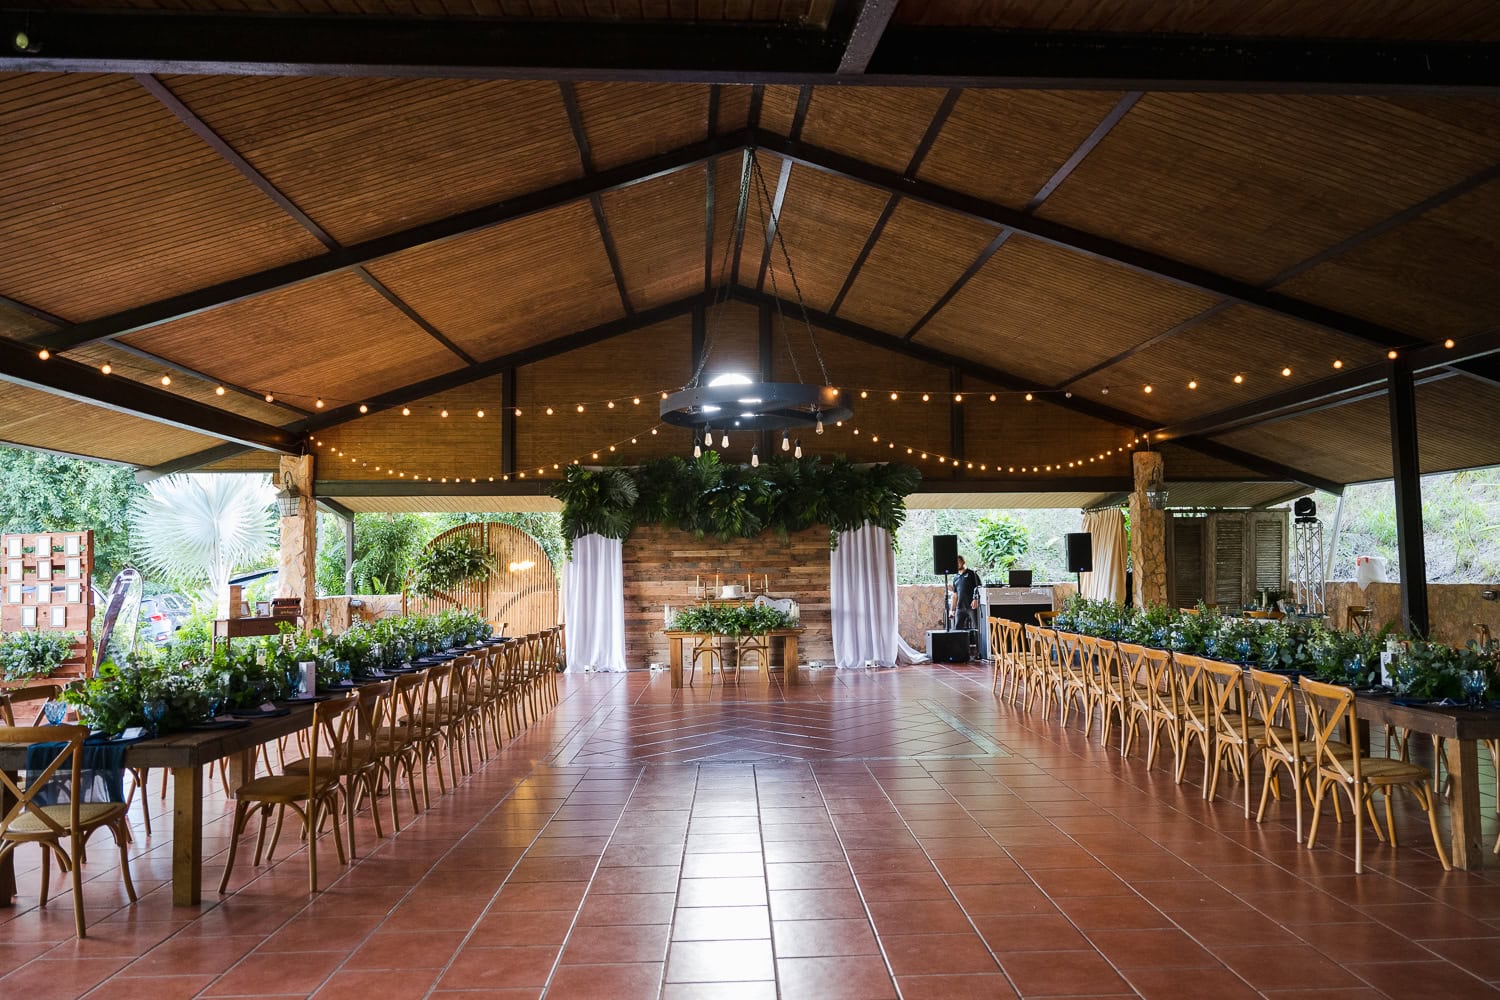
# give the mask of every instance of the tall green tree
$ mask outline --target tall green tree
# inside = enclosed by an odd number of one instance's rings
[[[0,528],[7,532],[94,531],[95,554],[94,583],[106,591],[117,572],[131,563],[129,513],[132,502],[146,494],[146,489],[135,481],[132,470],[124,466],[62,457],[20,449],[0,448]]]
[[[229,577],[234,571],[260,564],[277,543],[277,527],[273,508],[274,494],[265,475],[173,475],[148,484],[146,495],[137,499],[131,509],[132,543],[144,568],[185,589],[202,591],[216,608],[227,594]]]
[[[413,561],[424,545],[435,533],[431,518],[414,514],[355,514],[355,556],[352,594],[399,594]],[[345,543],[342,521],[330,515],[320,514],[318,528],[318,555],[317,582],[319,592],[325,594],[345,594]]]

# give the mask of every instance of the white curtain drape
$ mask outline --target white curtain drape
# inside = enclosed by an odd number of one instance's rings
[[[1125,532],[1123,512],[1119,508],[1086,512],[1083,518],[1083,529],[1092,536],[1092,558],[1093,572],[1080,574],[1081,596],[1091,599],[1110,600],[1119,603],[1124,602],[1126,567]]]
[[[573,540],[572,557],[564,566],[564,605],[568,670],[622,671],[626,669],[624,649],[623,578],[622,541],[591,534]]]
[[[835,665],[840,668],[862,667],[868,661],[882,666],[899,662],[922,662],[926,657],[902,641],[899,634],[895,561],[890,535],[886,530],[867,524],[858,529],[840,534],[837,547],[831,552],[830,585],[831,614]]]

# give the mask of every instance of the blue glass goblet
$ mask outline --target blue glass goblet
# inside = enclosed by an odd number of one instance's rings
[[[1235,646],[1239,661],[1242,665],[1247,664],[1249,660],[1252,646],[1249,638],[1240,638]]]
[[[143,714],[148,724],[150,735],[153,739],[159,735],[159,727],[166,714],[166,703],[164,699],[156,698],[147,701],[143,706]]]
[[[67,703],[59,700],[47,700],[43,706],[43,714],[46,721],[49,725],[61,725],[65,719],[68,707]]]
[[[1476,709],[1480,707],[1488,687],[1488,674],[1482,670],[1472,670],[1466,672],[1462,678],[1462,684],[1469,708]]]

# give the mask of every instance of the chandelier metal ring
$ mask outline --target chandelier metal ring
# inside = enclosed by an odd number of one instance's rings
[[[796,383],[753,382],[746,384],[725,384],[687,387],[671,394],[660,403],[660,416],[664,422],[679,426],[696,427],[710,426],[730,430],[770,430],[786,428],[814,427],[820,420],[824,423],[850,419],[854,411],[841,401],[839,390],[835,387]]]

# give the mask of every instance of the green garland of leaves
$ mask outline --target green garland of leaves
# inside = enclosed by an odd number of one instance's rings
[[[492,567],[492,560],[486,549],[476,541],[464,535],[456,535],[426,548],[415,560],[409,584],[410,591],[420,596],[449,595],[463,584],[484,576]]]
[[[841,458],[774,459],[755,468],[722,462],[712,450],[694,461],[675,456],[653,460],[635,468],[615,467],[593,470],[571,465],[551,494],[563,502],[562,531],[568,541],[594,532],[609,538],[626,539],[636,524],[657,524],[689,532],[698,537],[712,534],[724,540],[754,537],[769,529],[784,534],[826,524],[834,536],[868,523],[894,532],[905,521],[905,498],[916,490],[921,475],[914,467],[900,463],[858,465]]]
[[[788,613],[771,606],[735,605],[709,605],[687,608],[675,615],[669,627],[671,630],[727,636],[758,635],[775,630],[794,627],[799,623]]]

